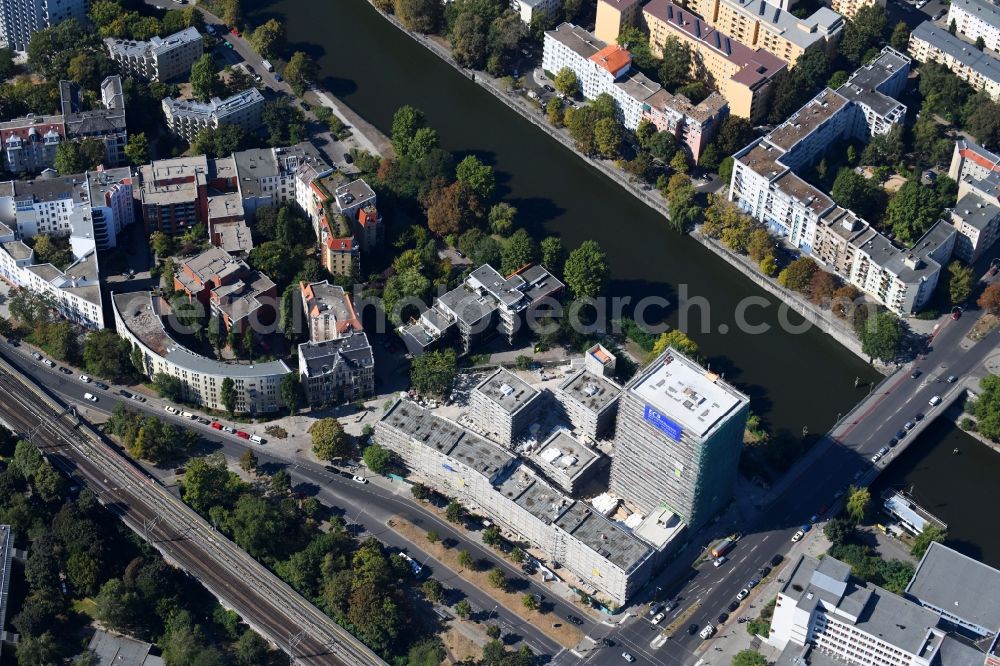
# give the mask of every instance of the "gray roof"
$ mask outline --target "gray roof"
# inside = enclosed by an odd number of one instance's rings
[[[491,266],[484,265],[472,271],[466,283],[467,285],[480,286],[490,295],[497,299],[503,308],[513,311],[521,311],[540,299],[559,291],[565,286],[540,265],[532,265],[508,277],[503,276]]]
[[[905,592],[925,604],[961,618],[965,622],[994,630],[1000,628],[1000,571],[938,543],[932,543],[917,568],[913,578]]]
[[[799,645],[790,640],[773,666],[845,666],[844,662],[838,660],[809,645]]]
[[[159,303],[153,300],[149,292],[131,292],[112,295],[113,308],[117,311],[129,331],[154,353],[161,356],[174,365],[192,372],[220,377],[249,378],[274,376],[287,374],[292,371],[282,360],[247,364],[226,363],[202,356],[182,346],[169,335],[160,316]]]
[[[86,174],[73,174],[62,176],[51,170],[47,170],[37,177],[31,180],[14,182],[14,201],[49,202],[63,200],[71,200],[77,203],[83,202],[83,186],[87,179]]]
[[[1000,27],[1000,7],[989,0],[952,0],[951,6],[960,8],[993,27]]]
[[[645,76],[643,73],[636,73],[629,76],[621,81],[614,84],[620,88],[631,97],[641,102],[646,100],[661,89],[661,85]]]
[[[263,104],[264,98],[260,91],[255,88],[250,88],[224,99],[214,97],[208,102],[178,98],[174,99],[165,98],[162,102],[172,115],[191,116],[208,119],[213,116],[220,119],[245,107],[257,104]]]
[[[0,247],[10,255],[15,261],[19,261],[31,258],[33,252],[32,248],[28,246],[20,240],[14,240],[0,243]]]
[[[185,44],[202,40],[201,35],[195,27],[189,27],[163,38],[155,36],[148,41],[118,39],[114,38],[106,38],[105,42],[110,51],[130,57],[146,57],[154,55],[159,56],[164,54]]]
[[[481,296],[467,287],[463,284],[449,292],[441,295],[437,302],[450,310],[460,320],[470,325],[477,323],[490,314],[496,309],[496,303]]]
[[[500,367],[475,387],[474,392],[484,396],[509,414],[514,414],[538,398],[541,393],[519,377],[507,369]]]
[[[911,33],[911,38],[927,42],[934,48],[950,56],[986,79],[996,82],[1000,82],[1000,61],[988,54],[980,51],[971,44],[967,43],[930,21],[925,21],[916,27]]]
[[[937,666],[983,666],[986,659],[986,654],[974,645],[954,634],[944,636],[933,664]]]
[[[559,430],[554,433],[531,454],[531,460],[543,474],[568,491],[572,487],[574,480],[588,472],[594,464],[601,458],[601,454],[591,449],[564,431]]]
[[[606,46],[605,42],[598,39],[592,34],[586,30],[570,23],[563,23],[555,29],[545,32],[546,36],[553,38],[566,46],[582,57],[588,59]]]
[[[650,546],[598,513],[584,502],[575,502],[564,511],[555,522],[559,527],[626,572],[646,560],[653,552]]]
[[[963,222],[981,231],[987,228],[990,224],[1000,213],[1000,206],[984,200],[972,193],[966,193],[957,203],[954,209],[954,215]],[[997,175],[1000,180],[1000,174]]]
[[[746,13],[750,14],[756,19],[770,26],[773,31],[778,32],[781,36],[800,47],[806,48],[830,34],[836,34],[842,28],[844,21],[843,17],[829,8],[822,6],[809,17],[801,19],[764,0],[736,0],[728,4],[741,7]]]
[[[369,368],[374,366],[372,349],[365,333],[359,332],[341,338],[317,342],[302,343],[299,347],[300,356],[305,362],[306,366],[304,369],[308,377],[314,377],[331,373],[336,371],[338,365],[345,364],[351,368]]]
[[[449,457],[454,459],[475,470],[491,481],[498,472],[512,464],[515,458],[507,451],[457,424],[435,415],[431,412],[408,400],[399,400],[382,416],[381,423],[409,437],[414,441],[432,448]]]
[[[164,663],[161,657],[148,655],[152,645],[132,638],[116,635],[100,629],[94,633],[88,647],[97,655],[99,666],[156,666]]]
[[[622,388],[608,379],[582,369],[563,381],[558,388],[558,393],[571,399],[593,413],[599,413],[614,403],[621,396]]]

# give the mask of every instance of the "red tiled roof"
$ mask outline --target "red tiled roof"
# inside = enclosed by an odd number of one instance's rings
[[[599,51],[590,57],[590,59],[605,69],[610,73],[614,74],[631,64],[631,54],[625,49],[618,45],[609,45]]]

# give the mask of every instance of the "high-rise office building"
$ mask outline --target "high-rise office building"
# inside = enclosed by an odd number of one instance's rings
[[[732,495],[749,407],[749,398],[711,372],[673,349],[669,349],[630,381],[621,397],[614,446],[610,490],[644,514],[663,506],[678,515],[695,530],[723,508]]]

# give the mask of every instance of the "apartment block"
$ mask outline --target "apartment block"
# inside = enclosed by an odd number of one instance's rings
[[[951,222],[958,234],[955,247],[955,256],[970,264],[974,262],[987,250],[992,247],[1000,234],[1000,206],[994,196],[992,201],[985,199],[977,192],[970,192],[961,196],[950,214]],[[1000,185],[1000,177],[995,180]]]
[[[208,182],[212,178],[210,166],[214,169],[214,161],[202,155],[188,157],[181,157],[155,161],[139,168],[140,184],[138,199],[147,233],[158,231],[171,235],[179,234],[199,223],[208,224]]]
[[[26,51],[34,33],[56,25],[73,17],[82,22],[87,20],[87,3],[83,0],[1,0],[0,5],[0,40],[4,41],[9,48],[16,51]]]
[[[458,500],[544,553],[545,558],[562,566],[565,574],[575,578],[570,584],[600,598],[622,605],[647,581],[658,559],[657,552],[650,545],[603,516],[585,503],[574,500],[549,484],[505,449],[408,401],[398,399],[375,426],[375,440],[396,453],[416,477],[433,488]]]
[[[491,440],[510,447],[531,424],[537,422],[539,413],[545,401],[541,392],[528,384],[512,372],[501,367],[489,375],[471,391],[468,416],[477,430]]]
[[[671,133],[680,145],[686,147],[696,164],[704,148],[714,139],[722,122],[729,113],[729,104],[719,92],[713,92],[698,104],[694,104],[683,94],[672,94],[662,89],[646,99],[643,106],[642,117],[651,121],[659,130]]]
[[[995,174],[1000,174],[1000,156],[989,151],[966,138],[958,138],[956,142],[949,170],[949,176],[961,186],[963,182],[972,182],[984,180]]]
[[[124,151],[127,141],[124,100],[120,76],[111,76],[104,79],[100,89],[102,108],[82,111],[81,92],[75,82],[60,81],[60,113],[52,115],[29,115],[0,123],[0,140],[3,150],[3,169],[13,173],[38,172],[54,166],[56,150],[62,141],[78,141],[88,138],[100,140],[105,146],[105,166],[112,167],[125,164]]]
[[[517,13],[522,22],[529,26],[535,25],[537,21],[552,15],[561,9],[561,3],[557,0],[511,0],[511,6]]]
[[[641,0],[597,0],[596,21],[594,34],[598,39],[608,44],[616,44],[621,31],[626,28],[638,25],[641,14]]]
[[[242,200],[244,211],[251,220],[258,208],[294,203],[304,212],[312,217],[310,210],[313,198],[312,183],[333,173],[333,169],[319,151],[310,142],[303,142],[292,146],[244,150],[233,154],[236,172],[236,188]],[[314,228],[318,235],[318,228],[314,220]]]
[[[579,495],[583,487],[606,461],[605,457],[563,430],[556,430],[530,454],[529,459],[545,478],[555,483],[558,487],[571,496]]]
[[[840,89],[825,89],[765,137],[736,153],[729,198],[793,247],[812,256],[899,315],[907,315],[923,307],[937,283],[942,265],[949,260],[956,241],[954,230],[947,224],[938,223],[910,249],[899,249],[857,215],[834,204],[831,198],[796,174],[817,162],[834,143],[851,138],[862,140],[887,132],[905,118],[906,107],[895,99],[905,84],[910,60],[887,46],[873,63],[858,69]]]
[[[595,441],[613,433],[622,387],[602,375],[584,368],[571,375],[561,382],[554,392],[557,409],[573,427],[574,431],[579,437]]]
[[[731,499],[749,410],[749,399],[719,377],[670,347],[666,352],[637,374],[626,386],[620,400],[611,471],[610,492],[623,499],[640,513],[647,514],[659,508],[668,508],[694,531],[713,518]]]
[[[276,286],[268,277],[221,249],[213,247],[196,256],[180,261],[174,280],[174,289],[187,295],[191,302],[198,301],[210,312],[221,319],[227,331],[234,329],[241,332],[248,326],[257,330],[274,322],[278,298]]]
[[[365,333],[355,332],[331,340],[303,342],[298,348],[300,382],[304,389],[308,404],[315,407],[357,401],[374,395],[374,361],[373,352]]]
[[[262,126],[262,113],[265,99],[262,94],[254,87],[224,99],[214,97],[208,102],[193,100],[165,98],[162,102],[162,107],[168,127],[175,134],[183,138],[190,143],[203,129],[215,129],[222,125],[235,125],[250,133]]]
[[[299,282],[300,293],[305,313],[311,342],[321,342],[350,336],[363,330],[362,325],[356,314],[350,298],[343,288],[325,281],[312,283]]]
[[[839,39],[844,27],[844,18],[836,11],[822,6],[808,17],[798,18],[786,9],[764,0],[690,0],[686,5],[715,28],[750,48],[762,48],[792,66],[805,51],[811,48],[830,50]]]
[[[652,0],[643,8],[643,18],[648,28],[652,51],[660,56],[667,37],[675,37],[690,47],[693,55],[692,74],[703,79],[706,74],[727,102],[731,113],[755,122],[766,113],[774,78],[789,67],[786,62],[763,48],[751,48],[710,25],[690,11],[675,4],[669,0]]]
[[[832,0],[830,7],[833,11],[842,15],[847,19],[854,19],[857,13],[864,7],[879,6],[885,8],[887,4],[886,0]]]
[[[966,42],[930,21],[925,21],[916,27],[910,34],[908,51],[913,58],[921,62],[939,62],[975,89],[984,91],[994,100],[1000,99],[1000,60],[988,53],[979,51],[974,45]]]
[[[348,181],[341,175],[331,171],[330,175],[314,178],[305,194],[302,207],[312,222],[320,242],[322,262],[328,271],[335,275],[351,275],[360,272],[360,256],[362,250],[368,251],[378,246],[384,240],[384,229],[381,216],[378,212],[376,194],[363,179]]]
[[[976,42],[978,38],[982,37],[986,48],[994,52],[1000,52],[1000,6],[988,0],[955,0],[949,4],[949,11],[946,21],[949,26],[953,20],[956,25],[956,33],[972,43]]]
[[[543,320],[565,285],[540,266],[529,264],[506,278],[489,265],[484,264],[473,271],[462,285],[440,296],[432,307],[422,313],[418,320],[403,325],[397,330],[409,352],[416,355],[453,339],[458,345],[460,353],[466,354],[479,344],[499,334],[511,343],[526,324],[528,317]]]
[[[631,54],[624,47],[613,44],[608,45],[580,27],[565,22],[555,29],[544,33],[543,68],[555,74],[567,67],[576,74],[583,96],[591,100],[605,93],[614,98],[619,118],[626,128],[634,130],[641,119],[645,100],[661,89],[660,85],[639,72],[631,72]]]
[[[158,373],[164,373],[180,380],[183,400],[215,410],[226,410],[221,394],[222,384],[228,378],[233,379],[236,398],[236,412],[253,415],[277,412],[281,408],[280,387],[283,377],[293,371],[282,361],[255,362],[251,364],[227,363],[196,354],[177,342],[167,330],[165,323],[170,321],[168,303],[148,292],[132,292],[111,295],[117,333],[141,352],[144,375],[151,378]]]
[[[820,560],[802,554],[793,564],[777,597],[768,643],[784,650],[777,666],[826,666],[836,664],[864,666],[978,666],[995,661],[996,634],[1000,624],[1000,610],[989,590],[1000,592],[1000,572],[938,544],[931,545],[903,597],[852,577],[850,566],[828,556]]]
[[[192,66],[203,54],[203,38],[196,28],[190,27],[163,38],[155,36],[148,41],[139,41],[108,38],[104,40],[110,57],[124,73],[148,81],[169,81],[180,76],[189,74]]]

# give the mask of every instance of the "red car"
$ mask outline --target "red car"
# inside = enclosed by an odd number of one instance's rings
[[[245,439],[249,439],[250,435],[246,432],[237,430],[235,434],[239,437]]]
[[[240,37],[241,35],[237,28],[235,26],[230,29],[230,33],[235,36]]]
[[[214,422],[210,424],[212,428],[218,430],[222,430],[222,424],[218,422]]]
[[[958,320],[961,318],[963,310],[959,307],[953,308],[951,316],[953,320]]]

